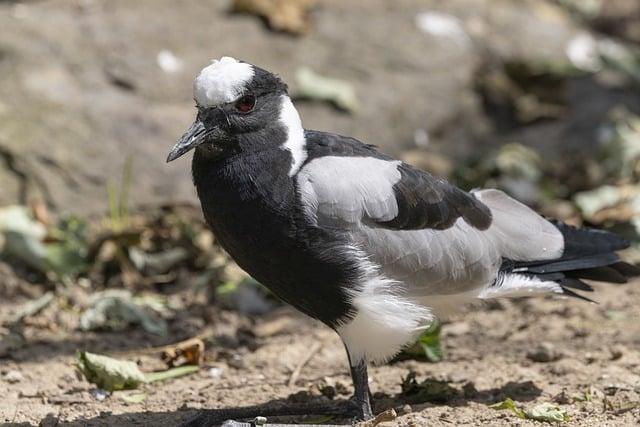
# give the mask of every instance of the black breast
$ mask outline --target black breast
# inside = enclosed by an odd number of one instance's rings
[[[351,311],[345,291],[349,286],[355,286],[358,275],[356,261],[348,256],[344,250],[346,240],[337,233],[312,226],[305,218],[295,188],[295,182],[288,174],[290,162],[289,153],[279,148],[253,153],[242,153],[214,158],[208,157],[196,151],[193,162],[194,180],[205,217],[219,242],[240,266],[279,297],[305,313],[332,326]]]

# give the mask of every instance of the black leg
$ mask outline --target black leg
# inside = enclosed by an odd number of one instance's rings
[[[226,420],[241,419],[250,419],[258,416],[317,415],[356,416],[358,420],[368,420],[373,418],[368,383],[367,365],[365,361],[361,361],[353,366],[348,350],[347,351],[355,392],[349,401],[326,403],[314,403],[291,405],[286,402],[272,403],[247,407],[212,410],[212,409],[200,410],[196,416],[181,424],[180,427],[208,427],[218,425]],[[225,424],[230,427],[239,427],[243,424],[238,422]]]
[[[368,420],[373,418],[373,414],[371,406],[371,399],[368,384],[368,374],[366,361],[362,360],[353,365],[350,359],[351,373],[352,379],[355,391],[351,401],[355,407],[356,415],[359,420]]]
[[[357,420],[367,421],[374,418],[371,406],[371,398],[368,385],[368,375],[366,361],[362,360],[353,365],[349,355],[350,369],[355,391],[349,402],[313,403],[292,405],[287,402],[271,403],[247,407],[213,410],[209,409],[202,410],[194,417],[181,424],[181,427],[206,427],[218,425],[226,420],[241,419],[250,419],[259,416],[331,415],[342,416],[355,413]],[[244,425],[238,422],[226,424],[230,426],[239,427]]]

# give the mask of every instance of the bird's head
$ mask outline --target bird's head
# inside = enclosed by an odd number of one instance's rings
[[[198,111],[196,120],[175,145],[168,156],[167,161],[172,161],[198,146],[206,145],[219,148],[226,143],[233,141],[235,136],[259,131],[273,125],[282,119],[283,109],[294,109],[287,95],[287,86],[276,75],[248,63],[242,62],[230,57],[222,57],[203,69],[195,78],[193,84],[193,93]],[[295,126],[301,126],[296,112],[293,118]]]

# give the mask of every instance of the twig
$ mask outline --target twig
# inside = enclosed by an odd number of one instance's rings
[[[291,375],[287,384],[289,388],[290,387],[294,386],[301,372],[304,367],[314,356],[322,347],[322,342],[316,342],[312,348],[306,356],[296,367],[293,371]]]
[[[16,323],[24,319],[35,315],[45,308],[53,301],[55,296],[53,292],[48,292],[40,297],[34,300],[29,301],[19,308],[13,316],[9,319],[9,323]]]
[[[149,372],[144,374],[145,379],[147,383],[159,381],[163,381],[175,378],[193,373],[198,371],[200,367],[192,365],[185,365],[183,366],[175,367],[164,371],[156,372]]]
[[[112,356],[123,357],[127,357],[139,355],[152,354],[157,353],[161,353],[165,351],[170,350],[195,340],[199,339],[204,341],[214,335],[210,329],[195,336],[179,342],[157,347],[154,347],[138,349],[121,351],[110,352],[106,353]]]
[[[374,419],[366,421],[356,424],[357,427],[375,427],[380,424],[386,422],[394,421],[397,417],[396,411],[392,408],[377,415]]]

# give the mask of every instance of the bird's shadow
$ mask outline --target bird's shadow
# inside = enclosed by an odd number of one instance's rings
[[[532,381],[524,381],[518,382],[510,381],[502,386],[485,390],[476,390],[474,386],[470,383],[464,386],[463,389],[450,396],[436,397],[432,399],[419,399],[419,396],[400,394],[389,396],[379,392],[376,396],[379,397],[374,403],[380,403],[376,407],[376,412],[381,412],[390,408],[389,403],[395,407],[405,404],[417,405],[425,403],[430,403],[437,406],[449,406],[456,407],[465,406],[470,402],[474,402],[489,405],[499,402],[508,398],[518,401],[525,402],[534,400],[542,394],[542,389],[538,388]]]
[[[253,406],[215,409],[181,409],[174,411],[161,411],[135,412],[119,414],[104,413],[92,418],[80,418],[70,422],[65,422],[50,414],[39,422],[38,426],[47,427],[59,426],[76,427],[109,426],[120,427],[134,425],[166,427],[172,426],[198,427],[220,425],[227,420],[250,420],[258,416],[267,416],[270,422],[294,423],[314,423],[323,422],[333,425],[352,425],[353,417],[349,412],[349,402],[343,399],[328,401],[320,399],[312,400],[306,403],[294,403],[286,399],[275,399],[265,403]],[[433,404],[437,406],[466,406],[470,401],[489,405],[509,397],[517,401],[531,401],[541,395],[542,390],[529,380],[522,382],[510,382],[500,387],[479,391],[467,388],[455,396],[443,402]],[[401,406],[407,403],[418,405],[427,401],[421,402],[401,394],[391,396],[380,394],[374,403],[377,412],[381,412],[389,408]],[[29,423],[10,423],[4,425],[18,427],[31,427]],[[318,418],[324,415],[327,418]]]
[[[270,423],[277,422],[296,424],[316,424],[329,423],[333,425],[352,425],[353,417],[349,415],[347,409],[349,402],[345,400],[326,402],[317,401],[304,404],[292,403],[286,399],[275,399],[265,403],[253,406],[213,409],[180,409],[173,411],[158,411],[134,412],[115,414],[104,412],[94,418],[81,418],[71,421],[63,421],[50,413],[38,423],[38,427],[102,427],[106,426],[119,427],[136,425],[141,426],[168,427],[199,427],[218,426],[228,420],[245,420],[250,421],[259,416],[268,417]],[[34,424],[26,423],[12,423],[2,424],[3,427],[33,427]],[[305,409],[310,410],[314,415],[304,413]],[[313,411],[314,406],[319,411]],[[274,415],[278,413],[288,415]]]

